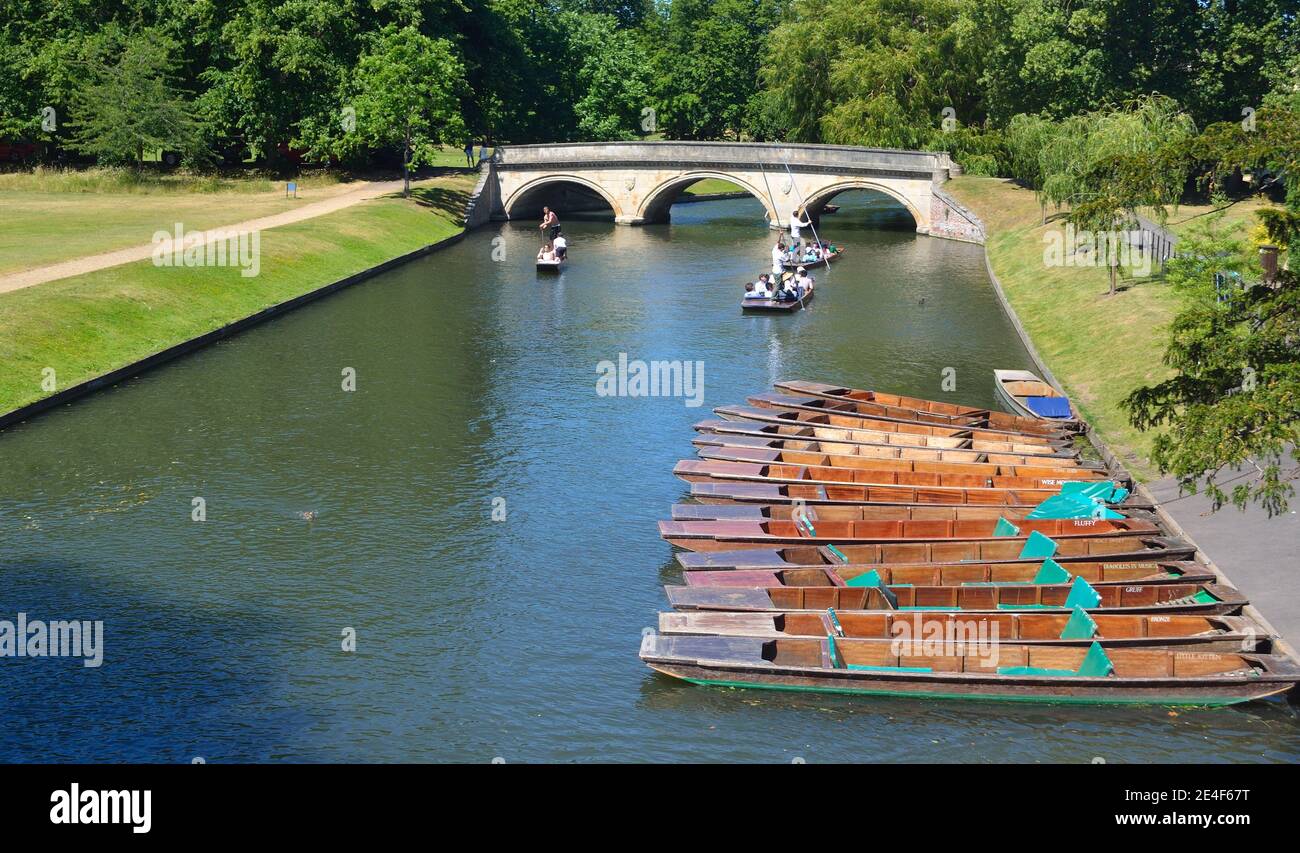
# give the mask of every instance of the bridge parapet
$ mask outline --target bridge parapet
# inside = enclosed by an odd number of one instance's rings
[[[763,203],[765,216],[773,228],[785,227],[795,209],[804,205],[814,219],[836,194],[857,188],[878,192],[897,200],[913,217],[918,232],[960,239],[976,239],[967,227],[958,227],[947,204],[936,204],[933,189],[946,180],[953,165],[947,153],[862,148],[853,146],[661,141],[652,142],[568,143],[500,146],[490,168],[497,191],[480,193],[491,201],[493,218],[533,217],[545,204],[562,212],[610,208],[619,224],[667,222],[673,202],[691,183],[712,177],[735,183]],[[942,218],[942,227],[932,230],[936,210]]]
[[[658,141],[647,142],[572,143],[506,146],[498,150],[497,165],[501,170],[536,169],[547,167],[617,168],[632,166],[642,168],[766,169],[773,173],[784,173],[787,164],[792,171],[809,171],[836,174],[863,174],[944,180],[949,163],[947,153],[862,148],[849,146],[708,142]]]

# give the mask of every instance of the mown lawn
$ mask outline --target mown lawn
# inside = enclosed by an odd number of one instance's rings
[[[1158,277],[1140,280],[1121,280],[1119,293],[1108,297],[1108,275],[1104,268],[1047,266],[1044,257],[1044,234],[1064,227],[1059,220],[1040,225],[1041,211],[1033,193],[1002,179],[962,175],[944,187],[982,218],[988,231],[987,251],[990,262],[1008,298],[1045,361],[1093,428],[1136,475],[1148,478],[1155,476],[1148,458],[1152,437],[1131,427],[1119,403],[1135,387],[1160,380],[1169,374],[1162,361],[1167,338],[1167,326],[1177,309],[1176,297]]]
[[[327,178],[309,178],[300,183],[297,199],[286,198],[284,183],[261,178],[233,179],[178,176],[134,178],[125,170],[89,170],[82,172],[39,171],[32,173],[0,174],[0,275],[95,254],[149,243],[157,230],[172,231],[178,221],[188,230],[202,230],[282,212],[344,193],[358,186]]]
[[[341,278],[461,231],[460,215],[474,183],[474,174],[444,176],[420,183],[412,200],[390,197],[367,201],[338,212],[260,233],[260,275],[244,278],[237,267],[157,267],[147,260],[0,295],[0,413],[41,399],[43,368],[53,367],[59,390],[110,371]],[[90,197],[85,200],[98,210],[100,199]]]
[[[705,195],[721,193],[727,193],[748,192],[741,187],[728,181],[719,179],[705,178],[691,185],[684,190],[685,194],[700,195]]]

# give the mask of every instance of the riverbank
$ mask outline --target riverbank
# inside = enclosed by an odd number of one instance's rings
[[[1121,280],[1118,293],[1108,296],[1108,275],[1104,267],[1047,266],[1044,261],[1047,235],[1064,227],[1058,222],[1041,223],[1042,213],[1034,193],[1003,179],[962,175],[949,181],[944,188],[981,218],[987,230],[986,250],[989,265],[1040,355],[1092,427],[1128,469],[1141,480],[1155,479],[1149,456],[1153,435],[1133,429],[1119,403],[1134,388],[1164,379],[1169,372],[1162,362],[1169,324],[1177,309],[1176,296],[1157,278]]]
[[[0,377],[0,417],[163,352],[388,261],[460,233],[464,208],[474,182],[473,173],[443,176],[418,183],[410,200],[389,196],[366,201],[340,211],[261,232],[256,276],[243,276],[239,266],[157,266],[147,260],[53,281],[0,295],[0,361],[8,367]]]

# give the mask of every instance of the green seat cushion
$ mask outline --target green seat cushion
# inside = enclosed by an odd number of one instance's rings
[[[1018,527],[1004,517],[999,517],[998,521],[993,532],[993,536],[1000,537],[1017,536],[1020,532]]]
[[[1113,673],[1113,665],[1100,644],[1093,642],[1077,671],[1027,666],[999,667],[996,672],[1005,675],[1071,677],[1107,677]]]
[[[1037,531],[1033,531],[1027,539],[1020,554],[1020,559],[1033,558],[1045,558],[1053,556],[1056,552],[1058,547],[1057,542]]]
[[[882,579],[879,573],[875,568],[849,579],[845,582],[846,586],[859,588],[866,587],[878,587],[882,585]]]
[[[1044,561],[1031,583],[1038,584],[1057,584],[1069,582],[1072,576],[1068,571],[1053,559],[1049,557]]]
[[[1075,607],[1062,630],[1060,638],[1065,640],[1084,639],[1090,639],[1096,636],[1097,626],[1095,621],[1083,608]]]
[[[998,674],[1007,675],[1032,676],[1076,676],[1075,671],[1026,666],[1015,666],[1013,667],[999,667],[997,670]]]
[[[1100,644],[1094,641],[1090,647],[1077,672],[1079,677],[1103,677],[1110,676],[1114,670],[1113,664]]]
[[[1101,597],[1097,590],[1082,577],[1076,577],[1064,606],[1071,609],[1078,607],[1089,609],[1096,608],[1101,601]]]

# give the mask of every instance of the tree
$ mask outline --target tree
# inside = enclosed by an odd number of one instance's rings
[[[674,0],[657,43],[655,93],[660,105],[657,118],[661,130],[674,139],[738,138],[746,123],[746,107],[759,88],[759,64],[766,35],[778,19],[785,0]]]
[[[1173,473],[1192,493],[1203,486],[1217,509],[1229,500],[1240,508],[1257,501],[1271,514],[1285,511],[1295,488],[1290,484],[1300,472],[1296,448],[1300,441],[1300,278],[1284,265],[1273,282],[1263,282],[1257,254],[1249,246],[1214,233],[1213,223],[1179,243],[1179,256],[1170,262],[1168,276],[1185,300],[1184,307],[1171,323],[1171,339],[1164,361],[1177,372],[1167,381],[1134,390],[1125,401],[1132,424],[1142,429],[1168,427],[1154,442],[1153,459],[1161,471]],[[1214,187],[1222,176],[1243,170],[1259,174],[1257,192],[1282,182],[1286,188],[1285,205],[1261,217],[1271,239],[1285,247],[1295,236],[1295,223],[1300,222],[1300,128],[1299,89],[1286,82],[1257,114],[1254,125],[1235,122],[1213,124],[1194,138],[1176,141],[1162,158],[1151,158],[1147,168],[1159,172],[1169,160],[1210,164],[1206,181]],[[1238,482],[1229,493],[1216,481],[1221,472],[1244,465],[1259,469],[1257,482]],[[1215,282],[1216,272],[1241,272],[1249,286],[1225,293]],[[1292,471],[1283,471],[1283,459],[1289,454]]]
[[[1243,289],[1216,287],[1215,276],[1239,271],[1258,280],[1259,266],[1243,242],[1222,236],[1210,222],[1180,242],[1178,256],[1170,261],[1167,276],[1186,301],[1171,325],[1171,340],[1163,361],[1177,372],[1171,379],[1133,391],[1123,402],[1133,424],[1141,429],[1168,427],[1153,442],[1153,461],[1161,471],[1174,474],[1184,489],[1194,493],[1203,486],[1216,510],[1229,500],[1240,509],[1255,500],[1271,515],[1285,511],[1294,488],[1290,483],[1300,472],[1296,446],[1300,441],[1300,364],[1295,346],[1300,339],[1300,283],[1294,273],[1283,269],[1276,284],[1255,283]],[[1243,466],[1256,468],[1260,478],[1237,482],[1228,493],[1217,481],[1220,475]],[[1289,454],[1293,471],[1283,471],[1283,459]]]
[[[968,125],[982,124],[984,113],[976,83],[982,35],[963,14],[961,0],[808,0],[794,4],[791,16],[772,32],[762,71],[763,81],[789,120],[790,140],[918,149],[928,144],[946,116]]]
[[[410,170],[429,161],[443,142],[460,143],[466,133],[459,109],[458,95],[464,86],[463,66],[454,54],[450,41],[426,37],[413,27],[398,28],[389,26],[375,39],[358,64],[353,82],[357,141],[375,147],[400,146],[403,153],[404,196],[410,196]]]
[[[568,35],[572,67],[577,68],[576,83],[581,96],[575,106],[578,136],[587,140],[623,140],[636,138],[644,110],[650,105],[650,77],[648,60],[636,35],[630,30],[617,28],[618,20],[610,15],[563,13],[565,28]]]
[[[86,80],[73,96],[72,117],[67,123],[73,132],[70,148],[98,157],[101,162],[142,164],[145,152],[160,149],[180,151],[190,161],[205,157],[198,121],[184,93],[173,85],[177,64],[173,57],[178,45],[156,29],[147,29],[124,39],[117,60],[112,62],[103,51],[85,63]]]

